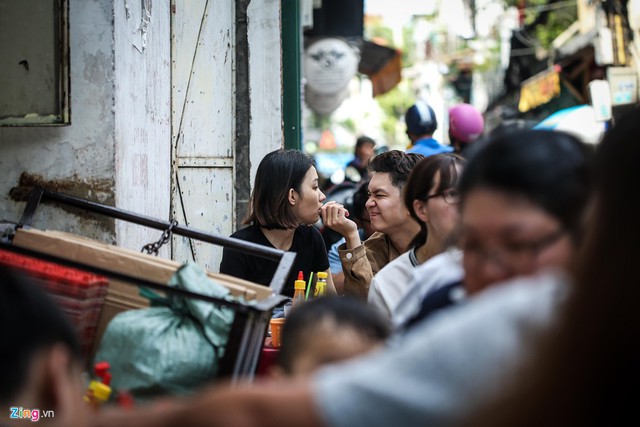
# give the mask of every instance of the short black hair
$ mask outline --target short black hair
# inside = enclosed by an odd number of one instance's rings
[[[388,321],[373,307],[369,305],[364,301],[352,296],[326,296],[307,301],[288,315],[282,330],[281,345],[278,355],[278,365],[287,373],[291,374],[294,362],[303,348],[305,340],[313,336],[315,328],[326,319],[334,320],[340,329],[348,329],[356,331],[373,342],[383,342],[390,336],[390,326]]]
[[[520,130],[496,135],[473,145],[473,149],[462,175],[459,188],[462,196],[461,208],[463,208],[466,197],[472,190],[483,187],[521,196],[538,206],[558,220],[577,242],[582,234],[583,215],[591,194],[593,177],[594,149],[573,136],[563,132],[546,130]]]
[[[364,181],[366,182],[361,183],[353,194],[352,199],[350,206],[352,210],[350,211],[355,219],[362,219],[363,214],[366,209],[366,203],[368,199],[368,181]]]
[[[404,185],[415,166],[425,156],[415,153],[408,153],[398,150],[390,150],[373,158],[368,167],[369,172],[389,173],[391,181],[394,186],[402,190]]]
[[[288,193],[291,188],[300,193],[301,185],[308,170],[314,165],[311,157],[299,150],[285,149],[280,149],[267,154],[261,161],[257,170],[249,208],[249,213],[242,223],[247,224],[253,223],[268,229],[287,229],[294,228],[299,225],[291,209],[288,199]]]
[[[27,277],[15,270],[4,266],[0,266],[0,323],[1,339],[5,342],[0,348],[0,403],[9,403],[20,390],[28,375],[28,369],[33,358],[39,350],[58,343],[65,345],[77,360],[81,360],[80,349],[76,333],[67,317],[43,289],[32,283]]]
[[[363,135],[357,138],[354,150],[356,151],[363,146],[368,144],[374,147],[375,147],[376,143],[375,142],[372,138]]]

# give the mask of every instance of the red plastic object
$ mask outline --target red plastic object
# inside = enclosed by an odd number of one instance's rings
[[[110,367],[109,363],[105,361],[99,362],[94,365],[94,371],[96,376],[101,379],[101,382],[106,385],[110,385],[110,383],[112,376],[109,371]]]
[[[0,250],[0,264],[19,269],[31,276],[37,278],[44,279],[46,287],[52,292],[73,297],[98,297],[106,294],[108,283],[107,279],[101,276],[49,262],[3,250]]]
[[[277,364],[277,360],[279,349],[271,347],[262,347],[261,353],[258,365],[256,372],[256,376],[259,377],[270,376],[271,367]]]
[[[108,362],[104,361],[102,362],[98,362],[94,365],[94,369],[96,376],[101,377],[110,369],[110,366]]]
[[[107,372],[102,376],[102,383],[108,386],[110,386],[110,384],[112,377],[111,373]]]
[[[88,357],[94,341],[100,316],[104,303],[108,287],[108,281],[105,277],[31,257],[0,249],[0,264],[16,269],[26,275],[36,284],[43,287],[66,314],[76,328],[84,356]]]
[[[133,397],[132,394],[125,390],[119,392],[117,398],[117,402],[120,407],[124,409],[129,409],[134,407],[135,406],[135,402]]]

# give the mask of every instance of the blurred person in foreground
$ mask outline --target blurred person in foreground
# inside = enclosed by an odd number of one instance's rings
[[[413,324],[443,308],[463,301],[465,297],[477,294],[493,284],[502,282],[513,277],[530,275],[545,269],[554,268],[566,271],[580,246],[583,232],[583,218],[590,193],[589,167],[591,156],[590,147],[570,135],[553,131],[529,130],[508,136],[500,136],[492,139],[472,155],[459,183],[461,218],[456,245],[463,251],[462,263],[464,278],[433,290],[422,301],[418,312],[409,319],[408,324]],[[432,273],[421,270],[414,279],[423,290]],[[421,291],[411,290],[408,295],[419,295]]]
[[[484,128],[484,119],[482,115],[476,108],[469,104],[462,103],[453,106],[448,110],[449,118],[449,126],[448,130],[450,143],[456,153],[464,155],[467,148],[470,144],[478,139],[482,135]]]
[[[356,357],[382,347],[391,332],[388,322],[362,300],[354,297],[326,296],[307,301],[288,315],[282,331],[282,344],[279,351],[276,365],[272,370],[273,375],[290,377],[307,376],[323,366]]]
[[[542,258],[570,247],[569,231],[565,230],[549,244],[538,246],[544,237],[555,235],[562,224],[540,209],[526,210],[527,220],[525,228],[516,216],[532,202],[517,195],[497,193],[480,185],[474,197],[482,195],[508,209],[508,214],[497,218],[497,223],[474,234],[473,246],[463,246],[476,250],[476,255],[482,255],[484,270],[508,270],[512,275],[501,274],[495,280],[509,277],[513,280],[488,287],[465,304],[453,306],[415,325],[404,334],[394,337],[384,349],[321,369],[308,378],[256,383],[248,387],[235,387],[219,384],[191,399],[176,402],[174,407],[144,408],[130,415],[119,413],[105,414],[98,426],[159,426],[179,424],[184,427],[205,426],[345,426],[450,426],[502,389],[504,379],[518,368],[535,343],[536,338],[548,328],[570,288],[566,275],[560,272],[512,268],[514,260],[538,264]],[[559,144],[556,161],[589,181],[590,171],[581,146],[571,138]],[[482,270],[472,269],[465,277],[482,282],[487,278]],[[526,258],[513,257],[517,248],[525,248]],[[525,147],[526,139],[514,139],[514,147]],[[474,169],[472,156],[462,174]],[[490,141],[479,150],[489,150],[496,141]],[[513,221],[522,226],[514,229],[508,225]],[[508,246],[517,238],[520,245]],[[513,277],[536,272],[534,276]],[[498,168],[514,165],[493,165]]]
[[[454,151],[453,147],[440,144],[437,140],[433,138],[433,134],[437,128],[438,125],[434,110],[423,100],[419,100],[407,110],[405,114],[406,133],[410,141],[411,145],[406,151],[408,153],[416,153],[425,156]]]
[[[365,136],[361,136],[357,138],[354,150],[354,159],[347,164],[345,168],[345,180],[356,183],[366,181],[369,179],[367,166],[375,154],[375,142],[372,138]]]
[[[338,248],[344,275],[344,293],[366,299],[372,277],[383,267],[409,249],[420,228],[419,224],[412,218],[402,201],[403,188],[413,168],[424,157],[418,154],[409,154],[399,150],[390,150],[373,158],[369,166],[371,178],[368,184],[368,198],[366,206],[374,233],[362,243],[357,224],[350,218],[350,214],[342,205],[329,202],[322,207],[322,220],[324,225],[341,234],[345,239],[345,243]]]
[[[640,107],[636,106],[607,133],[597,149],[596,186],[595,204],[588,220],[588,230],[583,249],[574,267],[575,284],[554,328],[544,336],[529,362],[513,376],[511,387],[505,387],[497,398],[461,425],[478,427],[502,425],[527,427],[608,426],[640,425],[638,410],[640,375],[640,347],[638,343],[640,290],[637,267],[640,236],[640,209],[638,203],[630,203],[629,196],[636,192],[640,177],[637,161],[640,156],[638,137],[640,133]]]
[[[88,414],[87,405],[83,400],[84,391],[82,382],[80,349],[76,333],[65,315],[45,292],[17,272],[0,266],[0,333],[4,342],[0,349],[0,403],[2,410],[0,425],[5,426],[21,425],[39,422],[43,425],[64,427],[85,426]]]

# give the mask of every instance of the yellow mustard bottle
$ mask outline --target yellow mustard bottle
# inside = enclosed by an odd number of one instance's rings
[[[317,280],[314,292],[314,298],[317,297],[325,296],[327,292],[327,280],[328,274],[325,272],[318,272],[317,275]]]

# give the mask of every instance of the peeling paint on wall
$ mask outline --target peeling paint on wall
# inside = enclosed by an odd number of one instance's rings
[[[135,33],[140,33],[140,47],[135,43],[132,45],[142,54],[146,48],[147,40],[147,32],[151,22],[152,0],[141,0],[141,18],[140,23],[138,27],[135,31]],[[127,4],[125,2],[125,8],[127,8]],[[127,19],[129,16],[127,13]]]
[[[0,166],[3,171],[3,179],[0,183],[0,218],[10,221],[19,219],[24,206],[24,199],[31,188],[29,180],[51,189],[114,206],[116,173],[115,120],[114,102],[115,97],[114,4],[123,7],[122,0],[69,0],[69,13],[73,18],[69,23],[70,64],[71,102],[73,109],[73,123],[69,126],[49,126],[43,127],[27,126],[3,127],[0,131]],[[72,215],[47,202],[34,218],[34,227],[66,231],[103,241],[115,239],[114,224],[106,224],[77,215]],[[19,57],[28,60],[31,76],[39,67],[32,57]],[[124,20],[124,10],[120,16]],[[39,181],[35,174],[41,175]]]

